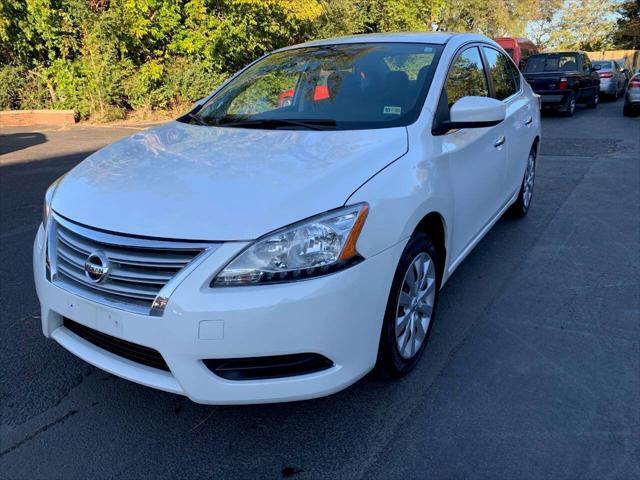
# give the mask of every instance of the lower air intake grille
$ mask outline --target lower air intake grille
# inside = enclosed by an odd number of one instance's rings
[[[297,354],[246,358],[224,359],[206,359],[202,361],[215,375],[228,380],[258,380],[280,378],[313,373],[330,368],[334,365],[332,361],[321,355],[313,353]]]
[[[100,332],[85,326],[64,317],[64,326],[70,331],[92,344],[102,349],[119,356],[144,365],[169,372],[170,370],[160,353],[153,349],[126,341]]]

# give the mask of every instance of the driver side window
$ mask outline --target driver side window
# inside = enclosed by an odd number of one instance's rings
[[[489,96],[487,81],[481,58],[480,53],[477,47],[472,47],[465,50],[455,59],[448,76],[445,86],[445,91],[449,108],[461,98],[465,96]]]

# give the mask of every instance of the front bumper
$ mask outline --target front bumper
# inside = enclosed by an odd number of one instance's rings
[[[61,289],[45,278],[44,253],[44,231],[40,226],[34,245],[34,273],[37,292],[41,305],[43,333],[82,359],[113,374],[144,385],[186,396],[198,403],[219,404],[261,403],[299,400],[328,395],[349,386],[372,369],[376,361],[381,326],[392,279],[405,242],[396,245],[348,269],[328,276],[287,284],[213,289],[209,287],[210,278],[245,244],[225,243],[192,272],[173,293],[162,317],[151,317],[97,304]],[[226,380],[212,373],[203,363],[202,359],[214,359],[282,355],[296,353],[315,353],[323,355],[335,363],[331,368],[316,373],[266,380]],[[160,352],[170,369],[170,373],[131,361],[101,349],[73,333],[62,324],[65,317],[98,331]]]

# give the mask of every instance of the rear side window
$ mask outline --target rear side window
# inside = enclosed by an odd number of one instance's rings
[[[516,93],[518,89],[512,71],[510,67],[512,63],[507,57],[493,48],[483,47],[484,54],[487,61],[488,71],[493,83],[494,91],[494,97],[499,100],[503,100]]]
[[[445,87],[445,90],[449,107],[462,97],[469,96],[488,96],[488,88],[480,53],[477,47],[471,47],[461,53],[455,60],[449,73]]]
[[[563,55],[537,55],[529,58],[524,69],[524,73],[538,73],[564,71],[577,71],[578,65],[578,61],[577,56],[572,54]]]
[[[521,86],[520,75],[520,71],[513,62],[508,62],[508,65],[510,69],[515,83],[516,89],[518,91],[519,91]]]

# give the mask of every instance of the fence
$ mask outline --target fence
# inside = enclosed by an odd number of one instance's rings
[[[586,52],[591,60],[597,60],[612,59],[617,61],[633,72],[640,71],[640,51],[636,50],[612,50],[610,51]]]

